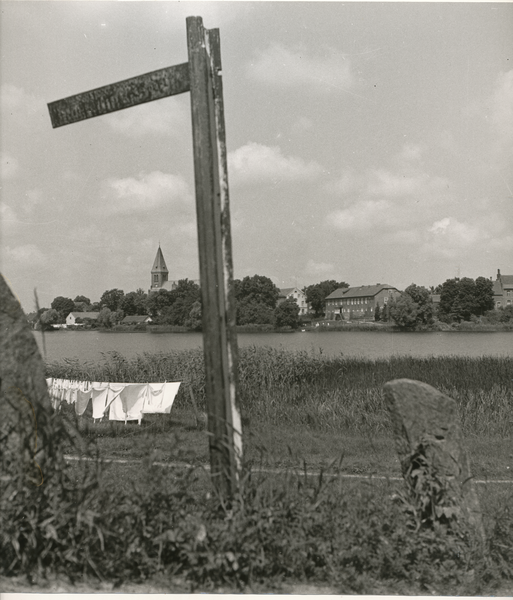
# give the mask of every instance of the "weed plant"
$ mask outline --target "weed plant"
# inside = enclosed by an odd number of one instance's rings
[[[389,431],[389,422],[382,391],[383,384],[395,378],[408,378],[423,381],[452,397],[458,404],[463,430],[466,435],[509,436],[513,433],[512,358],[495,356],[471,357],[450,356],[421,358],[405,356],[392,356],[387,359],[372,360],[360,357],[328,356],[320,352],[291,351],[254,346],[239,349],[239,394],[243,415],[260,423],[286,423],[326,431],[336,431],[372,435]],[[47,376],[94,381],[139,382],[184,381],[175,403],[175,411],[188,406],[190,387],[201,410],[205,410],[203,357],[201,349],[155,354],[146,353],[130,360],[115,352],[106,354],[102,363],[94,364],[68,360],[48,365]]]
[[[159,574],[161,580],[178,576],[187,582],[191,591],[277,589],[284,583],[328,584],[340,593],[377,593],[386,590],[400,593],[475,594],[494,587],[512,576],[511,568],[513,521],[510,514],[495,519],[486,554],[481,553],[469,532],[457,523],[419,529],[411,508],[399,499],[392,485],[351,487],[340,478],[321,475],[313,478],[295,470],[277,479],[244,473],[240,492],[228,508],[213,493],[193,492],[196,472],[163,470],[146,461],[140,478],[123,491],[103,483],[109,476],[97,461],[87,473],[84,464],[74,469],[64,464],[48,469],[45,485],[38,488],[13,482],[2,492],[0,574],[10,576],[25,574],[31,579],[59,575],[76,582],[88,577],[116,583],[143,582]]]
[[[513,520],[511,495],[488,521],[485,550],[458,518],[426,518],[426,497],[411,500],[391,483],[352,485],[334,472],[312,477],[305,472],[291,470],[277,477],[244,471],[239,493],[228,506],[199,484],[199,471],[161,469],[152,463],[151,451],[145,452],[138,478],[118,486],[105,466],[70,420],[39,406],[35,417],[45,446],[41,449],[44,484],[36,485],[14,465],[2,479],[0,498],[0,574],[6,576],[26,575],[30,579],[59,574],[75,581],[90,577],[117,583],[146,581],[157,575],[170,579],[177,576],[188,582],[191,591],[231,590],[235,591],[276,590],[286,583],[328,584],[340,593],[482,594],[513,580]],[[383,382],[400,376],[424,380],[456,398],[468,430],[510,433],[512,359],[491,358],[471,359],[448,357],[441,359],[394,358],[377,361],[327,357],[321,353],[292,353],[278,350],[250,348],[241,351],[239,368],[242,408],[265,421],[283,419],[317,428],[334,427],[372,431],[388,428],[381,390]],[[118,354],[109,354],[101,365],[83,365],[70,361],[48,366],[48,376],[97,381],[158,381],[182,379],[203,402],[204,377],[202,353],[193,351],[143,356],[128,360]],[[63,458],[64,449],[72,446],[77,454],[92,456],[96,460],[70,465]],[[187,397],[183,390],[178,402],[185,403]],[[27,452],[34,440],[27,434]]]

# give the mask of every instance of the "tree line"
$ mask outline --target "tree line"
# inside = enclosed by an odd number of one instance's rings
[[[51,302],[51,308],[40,308],[35,317],[44,329],[64,321],[70,312],[99,312],[95,325],[108,328],[119,324],[125,316],[140,315],[149,315],[154,323],[186,327],[193,330],[201,330],[201,288],[192,280],[184,279],[179,281],[173,290],[159,290],[148,294],[141,288],[125,294],[120,288],[105,291],[98,302],[93,302],[85,296],[79,295],[74,299],[58,296]],[[430,289],[411,283],[398,298],[381,307],[376,305],[374,321],[390,321],[403,328],[428,328],[437,320],[447,323],[476,320],[483,317],[492,322],[508,322],[513,320],[513,308],[509,306],[495,311],[493,295],[493,282],[485,277],[475,279],[461,278],[448,279],[444,283]],[[241,326],[254,325],[295,328],[310,318],[317,319],[325,317],[326,297],[336,290],[350,287],[345,281],[327,280],[303,288],[309,309],[308,318],[300,316],[297,301],[290,299],[279,302],[280,291],[270,278],[259,275],[234,280],[233,288],[236,307],[236,323]],[[440,302],[437,309],[432,300],[432,294],[440,294]]]
[[[186,327],[193,330],[200,330],[202,317],[201,302],[201,291],[199,285],[189,279],[182,279],[173,290],[160,290],[148,293],[141,289],[125,294],[123,290],[113,289],[105,291],[98,302],[92,302],[88,297],[80,295],[74,299],[58,296],[52,302],[50,308],[40,308],[34,317],[44,329],[60,323],[65,323],[67,316],[72,312],[99,313],[94,323],[84,315],[83,319],[77,318],[77,323],[90,321],[90,325],[109,328],[120,324],[125,316],[140,315],[149,315],[153,323]],[[280,292],[272,280],[264,276],[255,275],[234,281],[234,290],[236,309],[236,321],[238,325],[267,325],[279,328],[297,328],[300,322],[297,301],[288,299],[278,303]]]

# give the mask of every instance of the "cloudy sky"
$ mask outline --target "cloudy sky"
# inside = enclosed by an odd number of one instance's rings
[[[46,103],[187,60],[185,17],[199,14],[207,28],[219,27],[221,34],[235,277],[266,274],[280,287],[302,286],[333,278],[354,285],[388,283],[402,289],[411,283],[435,285],[457,275],[474,277],[513,272],[513,5],[505,3],[424,4],[291,2],[158,2],[2,1],[0,5],[1,161],[1,270],[27,311],[33,310],[33,288],[45,307],[57,296],[87,295],[95,302],[106,289],[121,288],[126,292],[149,287],[151,265],[160,242],[172,279],[198,278],[198,268],[189,95],[185,94],[52,130]]]

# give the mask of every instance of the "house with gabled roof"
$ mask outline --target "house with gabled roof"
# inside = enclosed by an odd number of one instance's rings
[[[68,314],[66,318],[66,326],[73,325],[83,325],[87,321],[91,322],[96,321],[99,315],[99,312],[83,312],[73,311]]]
[[[377,305],[382,309],[387,305],[389,301],[400,296],[400,291],[396,288],[387,284],[379,284],[374,285],[366,285],[357,287],[339,288],[326,297],[325,302],[325,314],[327,319],[331,320],[342,319],[350,321],[353,320],[373,320]]]
[[[134,325],[147,324],[152,322],[151,316],[146,315],[128,315],[122,320],[121,324],[128,325]]]
[[[306,299],[306,295],[303,291],[296,287],[290,288],[284,288],[279,290],[278,305],[288,299],[292,299],[296,301],[299,307],[299,315],[306,315],[308,311],[308,305]]]
[[[495,308],[503,308],[513,303],[513,275],[502,275],[499,269],[498,271],[496,280],[493,285],[494,300]]]

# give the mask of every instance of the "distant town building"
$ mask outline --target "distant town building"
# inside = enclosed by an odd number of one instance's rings
[[[344,320],[370,320],[374,318],[375,308],[379,305],[382,310],[392,298],[400,297],[400,292],[394,287],[387,284],[379,284],[346,288],[339,288],[326,297],[325,304],[325,310],[326,318],[330,320],[340,319],[342,316]]]
[[[301,290],[295,287],[280,289],[280,292],[278,300],[278,305],[288,299],[292,299],[296,301],[299,307],[299,314],[303,315],[307,314],[308,310],[308,306],[305,293]]]
[[[156,292],[160,290],[165,290],[170,291],[176,288],[179,280],[168,280],[169,272],[164,259],[162,251],[159,244],[157,252],[151,271],[151,281],[149,293]],[[200,284],[199,280],[191,280],[198,285]]]
[[[130,325],[147,324],[152,322],[152,320],[150,316],[144,315],[143,316],[137,315],[129,315],[124,318],[121,323],[125,325]]]
[[[493,286],[495,308],[505,307],[512,304],[513,298],[513,275],[501,275],[500,269],[498,270],[496,280]]]
[[[70,312],[66,318],[66,326],[71,325],[79,325],[84,324],[85,321],[96,321],[99,315],[99,312]],[[77,323],[77,318],[83,322],[81,323]]]

